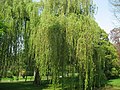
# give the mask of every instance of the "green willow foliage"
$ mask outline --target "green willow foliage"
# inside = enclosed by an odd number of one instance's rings
[[[0,4],[3,4],[1,8],[1,15],[3,20],[3,24],[4,22],[8,28],[6,31],[5,37],[3,41],[4,41],[2,45],[2,50],[1,61],[2,59],[1,71],[7,71],[9,70],[13,72],[14,73],[18,73],[17,76],[22,68],[30,69],[28,68],[32,63],[34,61],[30,61],[29,56],[30,58],[29,51],[29,37],[31,29],[35,27],[37,21],[36,19],[37,19],[36,16],[38,13],[38,9],[36,10],[37,7],[31,2],[33,1],[27,0],[10,0],[12,1],[7,0],[3,0],[3,3]],[[1,72],[2,74],[0,75],[6,76],[7,74],[7,72]],[[33,20],[32,22],[30,22],[30,19]]]
[[[38,27],[32,31],[30,38],[32,49],[30,49],[35,51],[35,58],[37,66],[40,70],[41,77],[49,73],[51,74],[52,82],[55,89],[57,85],[57,84],[61,84],[61,88],[63,89],[68,88],[84,90],[91,90],[95,88],[96,87],[100,87],[103,83],[105,79],[104,69],[104,59],[103,57],[105,56],[102,50],[98,48],[99,49],[95,49],[95,48],[99,42],[100,38],[99,34],[100,34],[102,30],[98,26],[96,22],[92,19],[92,10],[90,9],[92,5],[91,1],[88,0],[88,2],[79,0],[71,0],[73,1],[68,0],[64,1],[55,0],[47,0],[49,1],[44,1],[42,2],[43,6],[42,12],[40,15],[40,22]],[[62,77],[61,79],[59,78]]]
[[[92,0],[40,0],[40,2],[34,2],[31,0],[3,0],[4,4],[0,12],[1,12],[4,20],[8,27],[8,30],[4,40],[8,40],[1,46],[3,47],[2,52],[2,59],[1,72],[3,69],[2,75],[4,75],[10,68],[12,72],[17,72],[17,76],[19,74],[20,70],[25,69],[28,71],[35,69],[39,70],[39,73],[35,72],[38,74],[40,73],[40,77],[41,79],[46,76],[48,81],[53,84],[55,90],[60,85],[62,89],[83,90],[92,90],[105,84],[104,81],[106,80],[105,71],[106,64],[105,61],[106,52],[103,46],[106,44],[100,44],[102,40],[106,42],[101,35],[104,34],[106,35],[93,19],[94,11],[95,8]],[[16,67],[16,71],[14,71],[15,69]]]

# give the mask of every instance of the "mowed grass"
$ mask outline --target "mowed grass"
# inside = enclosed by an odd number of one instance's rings
[[[20,76],[18,81],[16,77],[14,77],[14,80],[12,80],[9,78],[2,78],[2,79],[0,83],[0,90],[54,90],[54,86],[55,88],[55,90],[61,90],[62,85],[60,84],[53,86],[52,84],[48,84],[48,82],[45,77],[43,79],[42,77],[41,85],[39,86],[35,86],[33,83],[33,79],[31,79],[31,76],[28,76],[28,78],[26,82],[25,83],[25,79],[21,77]],[[71,78],[73,79],[69,78],[65,78],[64,83],[65,83],[64,86],[65,90],[71,90],[70,86],[72,86],[77,87],[78,90],[77,83],[78,85],[78,79],[76,78]],[[62,82],[62,79],[60,79],[60,82]]]
[[[20,75],[19,80],[17,80],[18,78],[15,76],[12,77],[14,78],[9,78],[5,77],[7,78],[3,78],[2,77],[1,82],[11,82],[22,81],[26,81],[24,80],[26,79],[21,76]],[[33,81],[34,79],[34,77],[32,76],[27,76],[27,81]]]
[[[108,85],[117,86],[115,87],[120,87],[120,78],[116,79],[113,79],[108,81]]]
[[[38,87],[33,86],[32,83],[33,82],[3,82],[1,83],[0,84],[0,90],[40,90],[40,88]]]
[[[33,84],[34,77],[30,76],[27,77],[27,81],[25,81],[25,78],[21,77],[20,76],[18,81],[16,76],[15,75],[13,79],[11,78],[2,78],[0,81],[0,90],[54,90],[52,85],[51,84],[47,84],[46,81],[47,80],[43,80],[46,78],[43,78],[42,83],[40,86],[37,86]],[[56,90],[60,90],[60,88],[61,87],[57,86],[57,89],[54,89]]]
[[[54,90],[54,87],[53,89],[52,85],[47,84],[43,84],[39,86],[35,86],[32,81],[28,81],[26,82],[1,82],[0,85],[0,90]],[[60,88],[55,89],[58,90],[60,90]]]
[[[120,90],[120,78],[116,79],[114,79],[108,80],[106,87],[105,87],[101,90]]]
[[[17,81],[13,82],[15,81],[4,82],[0,82],[0,90],[54,90],[53,85],[52,87],[52,85],[48,84],[46,84],[43,80],[42,85],[38,86],[35,86],[33,83],[33,81],[29,81],[25,82],[23,78],[23,82],[21,78],[21,81]],[[108,81],[106,87],[105,87],[99,90],[120,90],[120,78],[117,79],[113,79]],[[57,89],[54,89],[57,90],[61,90],[59,86],[58,85]],[[2,79],[6,81],[8,79],[6,78]]]

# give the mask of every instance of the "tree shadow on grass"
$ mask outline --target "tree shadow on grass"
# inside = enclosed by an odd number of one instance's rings
[[[33,82],[32,81],[29,81],[25,82],[8,82],[0,83],[0,90],[41,90],[47,88],[48,88],[48,84],[44,81],[43,82],[40,86],[33,85]]]

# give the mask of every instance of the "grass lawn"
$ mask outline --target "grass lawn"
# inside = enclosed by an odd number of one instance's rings
[[[120,78],[116,79],[112,79],[108,81],[106,87],[101,90],[120,90]]]
[[[1,82],[0,85],[0,90],[54,90],[53,87],[47,84],[44,84],[40,86],[36,86],[32,84],[34,83],[32,81],[28,81],[26,82]],[[55,90],[61,90],[59,88]]]
[[[43,77],[42,81],[42,85],[38,86],[33,85],[33,79],[31,79],[31,76],[28,76],[28,78],[26,82],[25,83],[25,79],[21,77],[20,76],[18,81],[16,77],[13,78],[15,79],[11,80],[10,78],[2,78],[0,82],[0,90],[54,90],[52,84],[46,84],[48,83],[45,77],[44,79]],[[65,86],[63,87],[67,89],[65,90],[70,90],[71,89],[70,86],[74,86],[74,87],[78,88],[77,85],[78,87],[77,83],[78,84],[77,80],[79,79],[75,78],[72,78],[72,80],[71,82],[71,78],[65,78],[65,79],[64,83],[67,83],[63,85]],[[61,90],[62,85],[60,84],[56,86],[54,86],[58,89],[55,89],[56,90]],[[60,81],[61,82],[62,82],[61,78]],[[73,83],[74,81],[74,85]]]
[[[46,78],[43,78],[42,83],[43,84],[39,86],[35,86],[33,83],[34,77],[32,76],[33,77],[29,76],[28,75],[27,80],[25,83],[25,78],[21,77],[20,76],[18,81],[16,76],[15,75],[13,79],[9,78],[2,78],[0,81],[0,90],[54,90],[53,86],[50,84],[46,84],[46,81],[44,79]],[[56,90],[60,90],[59,86],[58,85]]]
[[[33,83],[34,77],[32,76],[27,76],[27,80],[25,83],[25,78],[21,77],[20,76],[18,81],[16,76],[13,77],[15,78],[2,78],[0,81],[0,90],[54,90],[53,86],[51,84],[47,84],[46,82],[46,78],[43,78],[42,81],[42,85],[38,86],[34,85]],[[61,86],[55,86],[58,88],[55,90],[61,90],[60,87]]]
[[[0,83],[0,90],[40,90],[39,87],[36,87],[32,85],[32,82],[4,82]]]
[[[120,87],[120,78],[116,79],[113,79],[108,81],[108,84],[113,86]]]
[[[21,75],[19,78],[19,79],[18,81],[16,76],[13,76],[13,78],[3,78],[2,77],[1,82],[12,82],[21,81],[25,81],[25,77],[24,79]],[[34,77],[32,76],[27,76],[27,81],[33,81],[34,79]]]
[[[19,81],[17,81],[13,80],[15,81],[11,81],[7,82],[9,81],[6,82],[2,81],[4,82],[0,82],[0,90],[54,90],[52,86],[53,85],[47,84],[43,82],[42,85],[38,86],[33,85],[33,81],[29,81],[29,79],[26,83],[23,78],[23,81],[22,79]],[[99,90],[120,90],[120,78],[117,79],[113,79],[108,81],[106,87],[105,87]],[[61,90],[58,86],[56,90]],[[2,79],[6,81],[8,79],[6,78]]]

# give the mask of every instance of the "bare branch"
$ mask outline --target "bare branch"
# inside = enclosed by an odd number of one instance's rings
[[[109,0],[110,3],[114,6],[120,6],[120,0]]]

